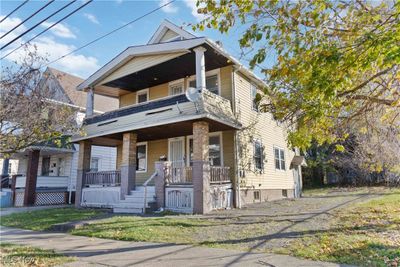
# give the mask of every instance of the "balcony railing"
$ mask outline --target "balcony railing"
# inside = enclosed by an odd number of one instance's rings
[[[113,170],[115,171],[106,171],[92,172],[88,172],[85,174],[84,185],[85,186],[119,186],[121,183],[121,172],[117,170]]]

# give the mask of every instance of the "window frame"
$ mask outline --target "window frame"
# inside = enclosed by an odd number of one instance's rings
[[[149,88],[147,88],[142,90],[136,91],[136,104],[139,104],[145,103],[149,102]],[[141,102],[139,103],[139,96],[141,95],[145,94],[146,94],[146,96],[147,100],[143,102]]]
[[[205,73],[206,79],[207,77],[208,76],[212,76],[217,75],[218,85],[218,95],[221,95],[221,80],[220,69],[215,69],[213,70],[208,71]],[[191,76],[187,78],[186,84],[186,88],[189,88],[189,85],[191,81],[195,81],[196,79],[196,75],[191,75]],[[207,87],[206,89],[208,90]]]
[[[137,147],[140,146],[145,146],[145,169],[143,170],[138,170],[139,166],[137,163],[136,169],[136,173],[146,173],[148,170],[148,142],[138,142],[136,145],[136,158],[138,162],[138,152]]]
[[[174,95],[172,93],[172,90],[171,90],[173,86],[180,85],[182,86],[182,93],[179,93],[181,94],[185,93],[185,86],[184,79],[182,78],[174,81],[169,82],[168,86],[169,96],[170,96]],[[175,94],[175,95],[179,95],[180,94]]]
[[[90,172],[97,172],[99,171],[99,167],[100,159],[99,157],[91,157],[90,162]],[[95,171],[93,170],[92,165],[93,160],[97,160],[97,170]]]
[[[221,167],[225,166],[224,165],[224,157],[223,140],[223,136],[221,131],[217,132],[209,133],[208,136],[209,138],[213,136],[219,136],[220,140],[221,152]],[[189,135],[186,139],[186,162],[187,166],[190,166],[190,140],[193,140],[193,135]]]
[[[264,154],[263,156],[264,150],[264,146],[262,140],[258,139],[254,139],[256,140],[253,140],[253,159],[254,167],[255,171],[264,171]],[[261,153],[260,151],[260,156],[261,168],[258,168],[256,165],[256,143],[259,143],[260,145]]]
[[[286,156],[285,149],[281,147],[277,146],[274,146],[273,149],[274,158],[274,162],[275,170],[284,171],[286,171]],[[275,150],[276,150],[280,151],[278,152],[279,168],[276,167],[276,162],[277,158],[276,157]],[[284,157],[283,161],[281,157],[281,152],[283,152],[283,159]],[[284,164],[284,168],[282,168],[282,160]]]
[[[258,88],[254,83],[250,83],[250,91],[251,103],[251,107],[252,111],[259,112],[259,105],[256,105],[255,99],[258,92]],[[253,96],[253,92],[255,91],[255,93]]]

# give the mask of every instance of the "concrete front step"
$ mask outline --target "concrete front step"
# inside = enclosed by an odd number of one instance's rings
[[[143,213],[144,199],[144,187],[142,186],[140,187],[136,187],[136,190],[132,190],[129,195],[126,195],[124,200],[122,200],[117,204],[114,205],[113,210],[114,213],[130,213],[134,214]],[[155,191],[154,187],[147,187],[146,199],[147,201],[146,209],[148,209],[155,205]]]

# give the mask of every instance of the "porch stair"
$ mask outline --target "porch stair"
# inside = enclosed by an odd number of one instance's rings
[[[145,187],[141,186],[136,188],[136,190],[132,190],[129,195],[126,195],[124,200],[121,200],[117,205],[116,203],[113,207],[113,212],[116,213],[124,213],[137,214],[144,213],[143,209],[144,207],[144,188]],[[146,204],[146,208],[150,208],[152,203],[155,203],[156,199],[155,198],[155,190],[154,186],[148,186],[147,189]]]

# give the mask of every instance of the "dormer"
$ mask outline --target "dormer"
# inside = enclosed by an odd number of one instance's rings
[[[153,44],[169,42],[181,40],[191,39],[196,38],[196,36],[183,29],[172,23],[167,20],[164,20],[160,25],[149,41],[148,44]]]

